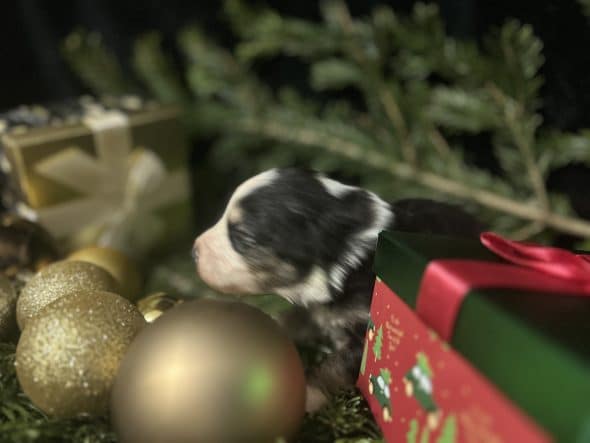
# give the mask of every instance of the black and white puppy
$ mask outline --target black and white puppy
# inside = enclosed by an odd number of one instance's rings
[[[195,240],[193,252],[198,273],[207,284],[222,292],[241,294],[276,293],[298,306],[283,321],[295,340],[322,338],[329,340],[334,352],[309,375],[307,409],[312,410],[320,406],[329,394],[339,388],[354,383],[360,363],[374,280],[372,265],[378,233],[386,229],[460,236],[475,236],[482,230],[476,220],[455,206],[422,199],[404,200],[389,204],[367,190],[345,185],[315,173],[294,169],[273,169],[249,179],[236,189],[219,221]]]

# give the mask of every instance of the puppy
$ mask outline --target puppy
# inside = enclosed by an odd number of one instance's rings
[[[378,234],[387,229],[461,236],[477,236],[482,229],[476,220],[455,206],[422,199],[404,200],[389,204],[367,190],[345,185],[316,173],[294,169],[273,169],[249,179],[236,189],[219,221],[195,240],[193,252],[198,274],[211,287],[226,293],[244,294],[275,293],[297,306],[281,320],[296,341],[326,339],[334,350],[323,363],[308,374],[307,410],[312,411],[321,406],[329,394],[344,386],[354,385],[362,355],[362,345],[367,324],[374,280],[372,265]]]

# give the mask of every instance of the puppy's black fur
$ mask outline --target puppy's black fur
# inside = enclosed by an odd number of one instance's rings
[[[295,279],[302,278],[311,271],[312,266],[326,266],[336,263],[346,246],[343,240],[349,238],[372,222],[371,217],[370,199],[365,191],[359,190],[345,194],[340,198],[333,197],[311,173],[292,169],[282,170],[272,185],[265,186],[246,196],[239,202],[243,216],[240,222],[229,225],[230,240],[234,248],[247,259],[253,249],[266,249],[282,261],[291,265],[296,269]]]
[[[243,197],[238,203],[240,214],[238,221],[229,223],[228,230],[231,244],[261,281],[264,288],[284,295],[298,306],[283,320],[295,338],[314,340],[321,336],[329,340],[334,351],[322,366],[315,369],[311,376],[311,382],[328,391],[354,383],[360,363],[363,342],[375,277],[372,268],[378,231],[390,229],[475,238],[482,230],[482,226],[471,216],[456,206],[423,199],[403,200],[388,204],[363,189],[330,184],[314,173],[293,169],[278,170],[272,182]],[[318,297],[317,290],[311,298],[306,292],[319,282],[311,276],[319,271],[326,276],[325,296]]]

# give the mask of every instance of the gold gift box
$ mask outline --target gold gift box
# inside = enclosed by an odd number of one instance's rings
[[[44,225],[55,237],[66,240],[69,247],[78,247],[91,243],[106,244],[124,249],[140,249],[128,252],[143,253],[148,249],[175,242],[190,226],[189,182],[186,168],[188,152],[186,142],[178,118],[178,110],[173,106],[152,106],[148,109],[142,109],[131,112],[94,106],[91,111],[67,122],[39,127],[18,127],[5,131],[0,140],[4,156],[4,169],[18,194],[13,210]],[[150,222],[159,229],[149,231]],[[144,230],[141,242],[136,238]]]

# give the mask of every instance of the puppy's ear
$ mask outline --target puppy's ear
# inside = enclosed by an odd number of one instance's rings
[[[330,263],[337,261],[341,258],[343,253],[347,253],[351,249],[359,249],[359,253],[368,249],[373,248],[379,232],[387,227],[391,220],[392,216],[389,205],[370,192],[360,189],[355,189],[347,192],[334,199],[331,207],[322,212],[318,221],[322,239],[322,251],[323,259]]]

